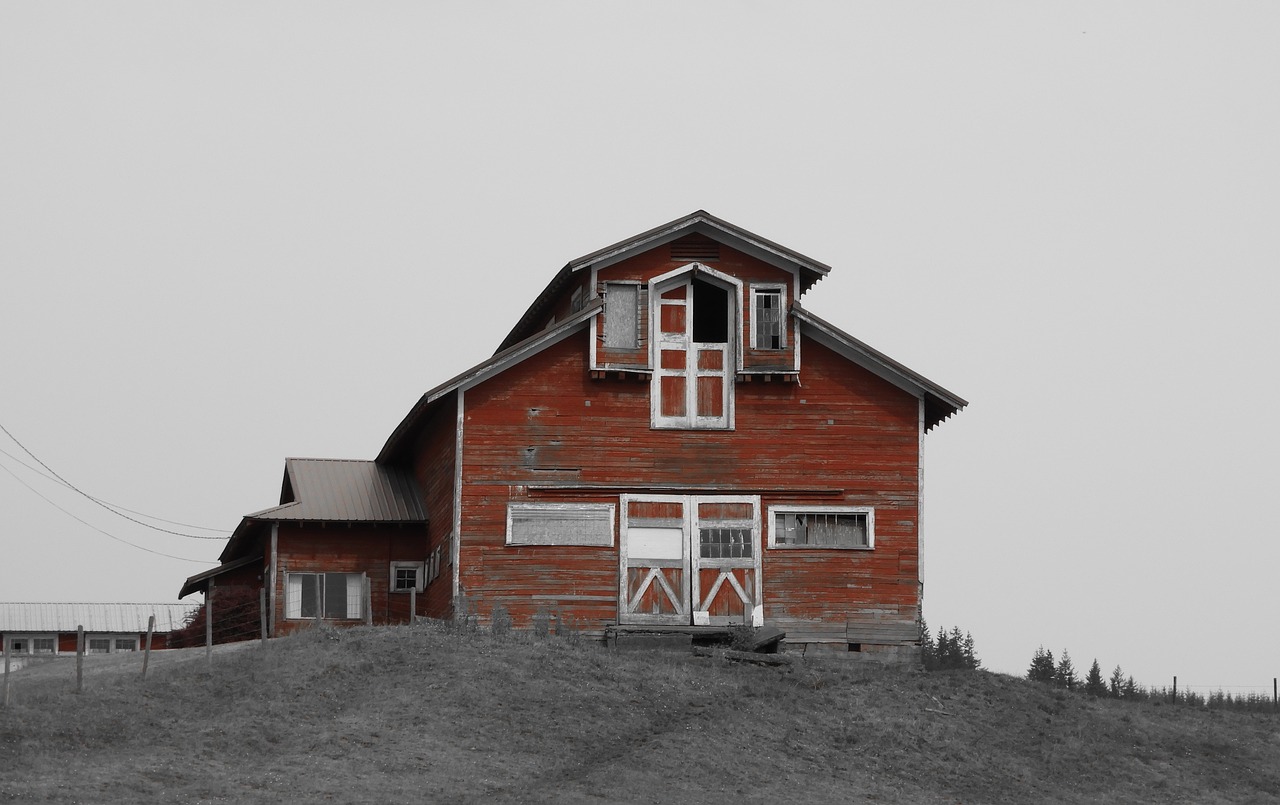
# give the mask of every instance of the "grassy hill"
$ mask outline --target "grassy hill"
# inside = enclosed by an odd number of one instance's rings
[[[526,802],[530,803],[909,802],[933,803],[1122,802],[1272,802],[1280,800],[1280,716],[1095,700],[988,672],[925,673],[836,661],[802,661],[781,670],[671,652],[617,652],[567,639],[461,632],[430,625],[311,632],[270,643],[219,647],[210,676],[201,649],[158,656],[144,684],[138,655],[92,659],[83,694],[74,694],[74,661],[60,659],[14,673],[11,707],[0,711],[0,801],[89,802]]]

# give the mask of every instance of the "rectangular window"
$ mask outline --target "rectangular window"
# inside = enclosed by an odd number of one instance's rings
[[[52,636],[43,636],[22,635],[8,637],[4,640],[11,655],[45,654],[56,654],[56,638]]]
[[[110,638],[87,638],[87,648],[86,653],[110,653],[112,642]]]
[[[606,348],[621,349],[637,349],[639,345],[638,333],[639,311],[639,286],[635,284],[605,283],[604,344]]]
[[[9,642],[9,649],[11,654],[25,654],[30,653],[30,640],[26,638],[12,638]]]
[[[513,503],[508,506],[507,545],[561,545],[584,546],[612,546],[614,533],[614,506],[609,504],[549,504]]]
[[[874,547],[874,509],[867,507],[833,507],[825,506],[803,507],[778,506],[770,508],[770,526],[769,545],[773,548],[809,548],[870,549]]]
[[[118,652],[123,651],[138,651],[138,643],[137,638],[114,638],[114,651]]]
[[[784,290],[781,286],[752,287],[752,312],[753,316],[752,339],[752,347],[756,349],[769,350],[778,350],[786,348]]]
[[[313,618],[354,620],[362,617],[363,573],[288,573],[286,585],[286,618]]]
[[[390,588],[392,592],[408,592],[412,590],[421,591],[426,580],[425,563],[421,562],[405,562],[397,561],[390,564],[391,571]]]
[[[31,639],[31,649],[33,654],[53,654],[56,650],[56,640],[52,637],[41,637]]]

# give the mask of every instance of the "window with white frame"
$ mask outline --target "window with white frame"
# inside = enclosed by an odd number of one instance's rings
[[[88,637],[86,641],[86,653],[92,654],[105,653],[110,653],[112,648],[112,639],[109,637]]]
[[[752,326],[751,330],[752,348],[764,350],[780,350],[786,348],[785,288],[781,285],[758,285],[751,288],[752,304]]]
[[[362,617],[363,573],[287,573],[286,578],[286,618],[358,619]]]
[[[559,504],[513,503],[508,506],[506,544],[514,545],[612,546],[614,542],[614,504]]]
[[[8,649],[10,654],[17,655],[48,654],[56,654],[56,637],[52,635],[10,635],[5,638],[5,645]]]
[[[412,562],[396,561],[390,563],[390,591],[395,592],[406,593],[412,590],[421,591],[426,581],[425,562]]]
[[[769,547],[774,548],[805,548],[870,549],[874,548],[874,510],[868,507],[814,506],[775,506],[769,508]]]
[[[113,652],[134,651],[138,650],[138,637],[115,637],[113,640]]]

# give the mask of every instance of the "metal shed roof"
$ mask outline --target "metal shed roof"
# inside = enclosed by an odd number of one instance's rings
[[[251,519],[301,521],[377,522],[423,522],[427,520],[415,479],[408,471],[363,460],[317,459],[291,458],[286,460],[286,469],[280,505],[246,516]]]
[[[156,618],[155,631],[168,632],[182,627],[199,605],[187,603],[42,603],[18,602],[14,603],[0,603],[0,632],[10,633],[25,632],[73,632],[82,627],[88,632],[125,633],[146,633],[150,615]]]

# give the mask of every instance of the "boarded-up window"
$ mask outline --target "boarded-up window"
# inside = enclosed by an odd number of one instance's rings
[[[780,507],[770,508],[770,546],[777,548],[814,548],[869,549],[874,546],[874,510],[862,507]]]
[[[604,324],[605,332],[605,346],[609,348],[622,349],[638,349],[639,295],[639,286],[634,284],[606,283]]]
[[[528,504],[512,503],[508,509],[507,545],[544,545],[613,546],[614,506],[607,504]]]

